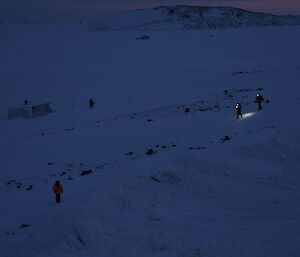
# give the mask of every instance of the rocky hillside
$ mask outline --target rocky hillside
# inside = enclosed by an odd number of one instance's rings
[[[300,25],[300,16],[281,16],[262,13],[258,13],[230,7],[211,7],[189,6],[178,5],[176,6],[163,6],[155,8],[138,10],[123,13],[108,15],[98,20],[92,22],[90,26],[92,30],[170,30],[207,29],[233,28],[246,27],[281,26],[286,25]]]

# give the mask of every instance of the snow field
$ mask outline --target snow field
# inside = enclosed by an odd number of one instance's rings
[[[0,255],[4,257],[67,256],[165,256],[288,256],[295,257],[300,255],[299,242],[299,145],[300,139],[298,115],[300,66],[298,47],[300,27],[177,32],[151,32],[151,39],[145,43],[136,41],[137,32],[87,32],[84,26],[50,26],[44,25],[16,26],[2,25],[0,31],[5,36],[1,43],[0,76],[1,90],[0,110],[3,118],[0,123],[1,155],[0,199],[2,203],[0,229]],[[5,120],[7,106],[21,104],[25,98],[34,101],[50,100],[56,112],[46,117],[30,120]],[[55,204],[51,188],[56,179],[61,180],[65,189],[60,206]],[[254,100],[258,89],[269,102],[263,104],[264,110],[258,113]],[[234,106],[237,101],[242,103],[244,112],[250,114],[237,121],[235,117]],[[89,110],[87,106],[90,96],[96,100],[95,109]],[[91,170],[91,174],[80,176],[85,170]]]

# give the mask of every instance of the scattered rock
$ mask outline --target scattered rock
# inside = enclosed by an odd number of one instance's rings
[[[67,131],[71,131],[74,130],[73,126],[72,128],[66,128],[63,130]]]
[[[15,231],[6,231],[5,233],[8,235],[15,235]]]
[[[133,154],[133,152],[129,152],[124,155],[129,156]]]
[[[190,108],[187,107],[184,112],[187,113],[191,112],[190,111]]]
[[[156,182],[160,183],[160,179],[154,175],[150,176],[150,178],[151,179]]]
[[[183,179],[174,172],[167,171],[163,171],[158,174],[151,175],[150,178],[151,179],[156,182],[159,183],[167,184],[172,185],[178,185],[181,181]]]
[[[62,176],[66,174],[66,172],[64,171],[58,176]]]
[[[150,38],[151,37],[147,35],[143,35],[141,36],[136,38],[136,40],[149,40]]]
[[[253,90],[250,88],[244,88],[246,89],[241,89],[237,92],[249,92]]]
[[[203,150],[207,148],[205,147],[200,146],[198,147],[189,147],[189,150]]]
[[[147,150],[146,155],[151,155],[155,153],[155,150],[154,152],[152,148],[151,148]]]
[[[91,170],[89,169],[87,170],[83,170],[80,175],[83,176],[90,174],[94,171]]]
[[[27,228],[31,226],[30,224],[22,224],[18,227],[21,228]]]
[[[224,138],[220,139],[222,144],[223,143],[226,141],[228,141],[232,139],[227,135],[225,135]]]
[[[158,222],[159,221],[163,220],[165,218],[162,216],[160,216],[155,213],[150,213],[149,211],[146,215],[146,216],[149,220]]]
[[[15,180],[11,180],[7,181],[6,185],[10,185],[11,183],[15,183],[17,181]]]
[[[211,108],[199,108],[199,111],[203,112],[206,111],[210,111],[214,109],[210,107]]]
[[[47,166],[51,166],[54,165],[54,164],[55,163],[51,162],[46,163],[49,165]]]
[[[232,98],[233,97],[230,93],[229,95],[229,91],[227,89],[223,91],[225,96]]]
[[[33,185],[28,186],[25,190],[28,191],[32,190],[33,189]]]
[[[247,71],[240,71],[234,72],[230,75],[234,75],[249,74],[259,73],[262,71],[260,70],[255,70],[251,71],[245,70]]]

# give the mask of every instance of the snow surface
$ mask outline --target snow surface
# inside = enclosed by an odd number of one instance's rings
[[[300,27],[253,28],[220,30],[147,32],[151,39],[145,41],[135,40],[145,32],[90,32],[83,26],[41,25],[1,25],[0,30],[0,83],[1,87],[0,100],[0,199],[2,207],[0,214],[0,257],[66,257],[70,256],[137,257],[217,257],[222,256],[300,257],[300,125],[299,120],[300,44]],[[50,101],[55,112],[42,118],[6,120],[8,107],[22,104],[25,99],[34,102]],[[60,204],[55,204],[51,186],[57,178],[62,182],[65,190]],[[257,91],[264,95],[263,111],[258,111],[254,102]],[[237,101],[243,105],[244,119],[236,120],[234,106]],[[97,102],[94,109],[87,108],[90,96]],[[83,171],[92,171],[87,175],[81,176]]]

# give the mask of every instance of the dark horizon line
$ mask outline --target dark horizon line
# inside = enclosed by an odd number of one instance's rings
[[[193,5],[195,4],[191,5],[187,4],[186,5],[182,4],[172,5],[166,5],[162,4],[164,5],[159,5],[155,7],[142,8],[132,9],[124,12],[129,12],[145,10],[156,9],[163,7],[186,7],[205,8],[226,8],[240,10],[246,12],[255,13],[272,15],[277,16],[300,16],[300,12],[298,15],[290,14],[276,14],[266,11],[257,11],[244,8],[236,7],[228,5]],[[117,11],[121,13],[125,11]]]

